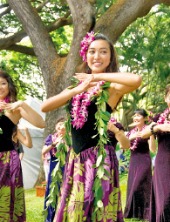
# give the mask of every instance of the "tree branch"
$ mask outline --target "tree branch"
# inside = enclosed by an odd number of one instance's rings
[[[32,56],[35,56],[35,53],[33,48],[25,46],[19,45],[15,45],[17,44],[13,45],[9,46],[11,47],[6,48],[6,50],[13,51],[21,53]]]
[[[2,4],[4,5],[0,5],[0,9],[6,8],[6,10],[2,11],[0,14],[0,18],[7,14],[11,11],[11,7],[10,9],[9,4]]]
[[[166,2],[167,4],[170,0],[141,0],[119,0],[108,9],[105,13],[98,21],[95,29],[97,32],[101,32],[107,35],[114,42],[116,42],[119,37],[131,23],[133,23],[137,18],[145,16],[151,9],[155,4]],[[108,29],[108,27],[113,27],[112,29]],[[120,24],[122,25],[117,25]]]

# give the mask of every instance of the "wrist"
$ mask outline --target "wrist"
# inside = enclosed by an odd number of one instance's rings
[[[18,107],[22,107],[24,102],[21,100],[19,100],[18,103]]]
[[[102,80],[102,72],[101,74],[99,73],[97,74],[92,74],[93,76],[93,80],[91,81],[97,82]]]
[[[121,133],[120,129],[117,128],[116,132],[115,130],[115,135],[117,135]]]
[[[156,124],[152,124],[150,128],[151,135],[154,135],[155,137],[156,133],[156,128],[157,124],[155,123]]]

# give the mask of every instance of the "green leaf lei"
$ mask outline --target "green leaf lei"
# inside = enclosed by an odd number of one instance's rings
[[[102,211],[104,210],[103,205],[102,199],[103,195],[102,184],[102,180],[107,180],[108,178],[108,173],[106,169],[104,167],[106,155],[105,145],[107,144],[109,140],[107,132],[107,126],[108,122],[110,119],[111,115],[106,109],[106,103],[108,100],[109,96],[108,89],[110,86],[110,82],[105,82],[105,84],[101,86],[101,90],[102,89],[100,94],[97,98],[96,104],[97,106],[97,112],[95,113],[96,125],[99,137],[99,140],[97,146],[98,151],[98,155],[95,167],[97,172],[96,175],[93,186],[94,196],[94,206],[95,208],[93,212],[92,219],[94,221],[96,221],[97,213],[98,210]]]
[[[102,180],[107,180],[109,175],[107,171],[104,167],[104,163],[106,156],[106,151],[104,147],[107,143],[109,139],[107,133],[107,124],[112,114],[106,111],[106,103],[109,97],[108,89],[110,86],[110,82],[105,82],[101,87],[100,95],[97,98],[96,103],[97,107],[97,111],[95,114],[96,123],[95,126],[97,129],[98,134],[93,137],[99,135],[99,139],[98,143],[96,147],[98,150],[98,155],[95,167],[97,172],[94,182],[93,188],[94,194],[94,206],[95,208],[93,212],[92,219],[94,221],[96,221],[97,210],[101,210],[100,211],[104,209],[102,199],[103,194],[102,185]],[[50,189],[46,204],[47,208],[44,211],[44,215],[46,219],[47,216],[47,209],[50,205],[56,209],[57,202],[59,195],[59,187],[63,181],[63,177],[62,168],[65,166],[67,153],[67,148],[71,146],[70,134],[71,128],[71,121],[68,108],[68,104],[67,103],[66,108],[68,115],[67,121],[65,122],[66,132],[64,139],[65,143],[61,143],[56,147],[57,151],[56,155],[58,163],[52,172],[52,181],[50,185]],[[73,78],[74,84],[70,88],[74,88],[79,82]]]
[[[68,119],[65,123],[66,132],[61,143],[57,144],[56,149],[56,158],[57,163],[55,167],[51,173],[51,183],[49,189],[49,194],[46,198],[46,210],[45,208],[43,212],[44,218],[45,220],[47,216],[47,210],[50,205],[54,208],[56,208],[57,202],[59,196],[60,186],[63,180],[63,169],[65,165],[66,162],[67,150],[71,145],[70,134],[70,120],[68,116]]]

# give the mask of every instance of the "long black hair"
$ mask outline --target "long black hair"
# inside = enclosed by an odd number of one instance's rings
[[[8,81],[9,92],[8,96],[10,100],[10,102],[14,102],[17,101],[17,89],[14,83],[14,82],[9,74],[2,70],[0,70],[0,78],[6,79],[7,83]]]

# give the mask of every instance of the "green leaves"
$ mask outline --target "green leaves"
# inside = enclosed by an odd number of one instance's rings
[[[170,82],[170,71],[169,60],[170,58],[169,47],[170,31],[169,33],[170,17],[170,12],[169,8],[162,4],[154,7],[152,9],[145,17],[137,19],[135,22],[130,25],[120,37],[117,49],[119,55],[119,59],[121,66],[126,67],[129,72],[133,72],[142,75],[142,81],[143,83],[139,90],[135,91],[136,97],[131,93],[132,97],[126,94],[124,98],[130,98],[129,102],[125,108],[126,103],[123,104],[123,110],[130,110],[131,108],[135,109],[138,107],[142,107],[151,110],[155,112],[159,112],[163,111],[165,107],[162,103],[162,99],[164,95],[164,88],[166,84]],[[131,113],[129,114],[129,124],[131,120]],[[127,121],[126,119],[122,124],[125,125]],[[125,117],[125,113],[123,116]]]
[[[96,104],[97,106],[97,112],[95,113],[96,125],[99,136],[99,140],[97,146],[98,151],[98,155],[95,167],[96,167],[96,176],[93,187],[95,199],[94,202],[95,209],[92,216],[95,221],[97,211],[102,208],[103,208],[102,195],[103,197],[102,180],[107,180],[108,178],[107,179],[108,172],[106,172],[105,167],[104,169],[106,155],[105,144],[107,144],[108,140],[107,129],[107,125],[111,115],[106,109],[106,104],[108,100],[109,96],[108,89],[110,86],[110,84],[111,83],[107,82],[101,87],[102,89],[100,93],[100,94],[97,98]]]

